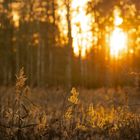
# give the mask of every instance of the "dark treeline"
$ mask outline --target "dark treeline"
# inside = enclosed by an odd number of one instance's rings
[[[64,5],[66,9],[67,32],[68,32],[65,40],[62,36],[59,28],[60,18],[58,14],[58,0],[21,0],[17,1],[7,0],[0,0],[0,63],[1,67],[0,72],[0,85],[13,85],[17,71],[23,67],[28,78],[29,85],[32,86],[75,86],[94,87],[118,85],[132,84],[132,80],[130,72],[138,72],[140,69],[140,6],[139,0],[123,1],[119,1],[113,2],[113,0],[105,0],[95,3],[94,0],[88,3],[87,14],[93,14],[95,19],[92,27],[93,37],[95,34],[98,38],[98,40],[95,44],[93,41],[93,46],[90,52],[88,52],[86,58],[82,59],[81,55],[77,58],[74,54],[72,48],[72,37],[71,14],[71,0],[64,0]],[[113,15],[113,8],[117,5],[121,10],[124,21],[121,26],[128,34],[129,39],[130,37],[128,48],[133,49],[133,53],[128,51],[125,57],[120,59],[114,60],[110,59],[109,50],[105,41],[105,34],[109,31],[105,28],[108,26],[112,30],[113,21],[109,17]],[[20,18],[18,17],[17,12],[20,16]]]

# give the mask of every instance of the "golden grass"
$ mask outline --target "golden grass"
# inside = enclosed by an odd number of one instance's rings
[[[129,94],[127,90],[122,91],[119,87],[116,94],[113,89],[107,91],[103,89],[96,91],[96,97],[95,93],[91,95],[89,90],[86,94],[82,95],[75,89],[77,88],[72,88],[70,94],[64,94],[65,92],[61,89],[56,91],[50,90],[50,91],[55,93],[53,94],[49,93],[49,94],[44,93],[42,97],[40,93],[34,94],[30,91],[32,91],[25,83],[27,79],[24,72],[22,68],[16,77],[15,93],[12,93],[1,98],[0,111],[0,137],[2,140],[9,139],[22,140],[26,139],[31,140],[37,139],[50,140],[56,139],[63,140],[91,140],[95,139],[100,140],[115,140],[140,140],[140,116],[139,112],[132,110],[129,100]],[[57,98],[57,91],[61,99]],[[103,90],[104,94],[100,94]],[[92,100],[96,98],[96,102]],[[51,104],[49,103],[51,99]],[[40,98],[41,104],[39,101]]]

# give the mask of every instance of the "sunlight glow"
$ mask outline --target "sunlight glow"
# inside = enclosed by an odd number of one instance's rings
[[[14,4],[13,2],[11,6],[12,10],[12,16],[15,27],[18,27],[19,26],[19,22],[20,18],[19,11],[21,4],[16,2]]]
[[[117,26],[121,25],[123,22],[123,18],[120,17],[121,12],[120,9],[116,8],[115,7],[114,14],[114,25]]]
[[[91,29],[91,20],[93,20],[93,16],[91,19],[91,15],[86,15],[86,2],[87,4],[88,0],[80,0],[80,2],[77,0],[72,0],[71,3],[71,22],[72,30],[73,46],[73,50],[75,55],[77,56],[81,56],[83,58],[85,57],[87,52],[91,50],[90,49],[92,46],[93,37]],[[66,38],[67,35],[67,28],[66,13],[67,15],[66,9],[63,3],[63,1],[59,0],[59,8],[58,13],[60,16],[61,23],[59,27],[60,29],[63,33]],[[64,39],[67,41],[67,38]]]
[[[91,24],[90,26],[91,20],[92,18],[88,15],[86,15],[86,6],[87,0],[81,0],[80,2],[76,0],[73,0],[72,3],[72,11],[73,9],[72,16],[72,30],[73,44],[74,54],[77,56],[81,55],[83,59],[86,55],[86,54],[90,49],[92,45],[92,40],[93,38],[92,33],[90,27],[91,29]]]
[[[15,27],[18,27],[19,25],[19,21],[20,17],[18,13],[19,12],[14,11],[12,12],[13,18],[13,19]]]
[[[114,12],[114,27],[115,25],[113,32],[111,33],[110,40],[110,52],[111,56],[116,57],[117,57],[124,52],[127,51],[127,34],[118,26],[121,25],[123,22],[123,20],[120,16],[120,11],[117,9],[115,9]]]
[[[118,57],[118,56],[121,52],[126,50],[127,48],[127,35],[122,31],[123,30],[119,28],[115,28],[111,35],[110,40],[110,52],[112,56]]]

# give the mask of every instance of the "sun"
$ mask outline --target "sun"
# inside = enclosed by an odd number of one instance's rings
[[[127,50],[127,37],[126,33],[124,33],[122,29],[118,28],[115,28],[110,37],[110,54],[113,56],[118,57],[119,55],[120,54],[126,50]]]
[[[127,50],[127,34],[118,26],[121,25],[123,22],[123,18],[120,17],[120,13],[119,9],[116,8],[114,11],[114,29],[110,36],[110,52],[111,56],[115,57],[119,57],[119,55],[120,55]]]

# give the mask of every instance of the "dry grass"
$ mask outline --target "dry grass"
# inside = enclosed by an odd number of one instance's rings
[[[133,88],[125,88],[109,89],[103,88],[96,90],[87,90],[79,88],[78,91],[74,88],[72,89],[70,93],[65,92],[62,88],[43,89],[31,89],[25,85],[26,77],[22,68],[17,76],[15,88],[10,88],[8,89],[3,87],[0,94],[1,98],[0,107],[0,136],[1,140],[10,140],[8,139],[17,140],[32,140],[36,139],[47,140],[93,140],[139,140],[140,138],[140,127],[139,100],[140,96],[138,91]]]

